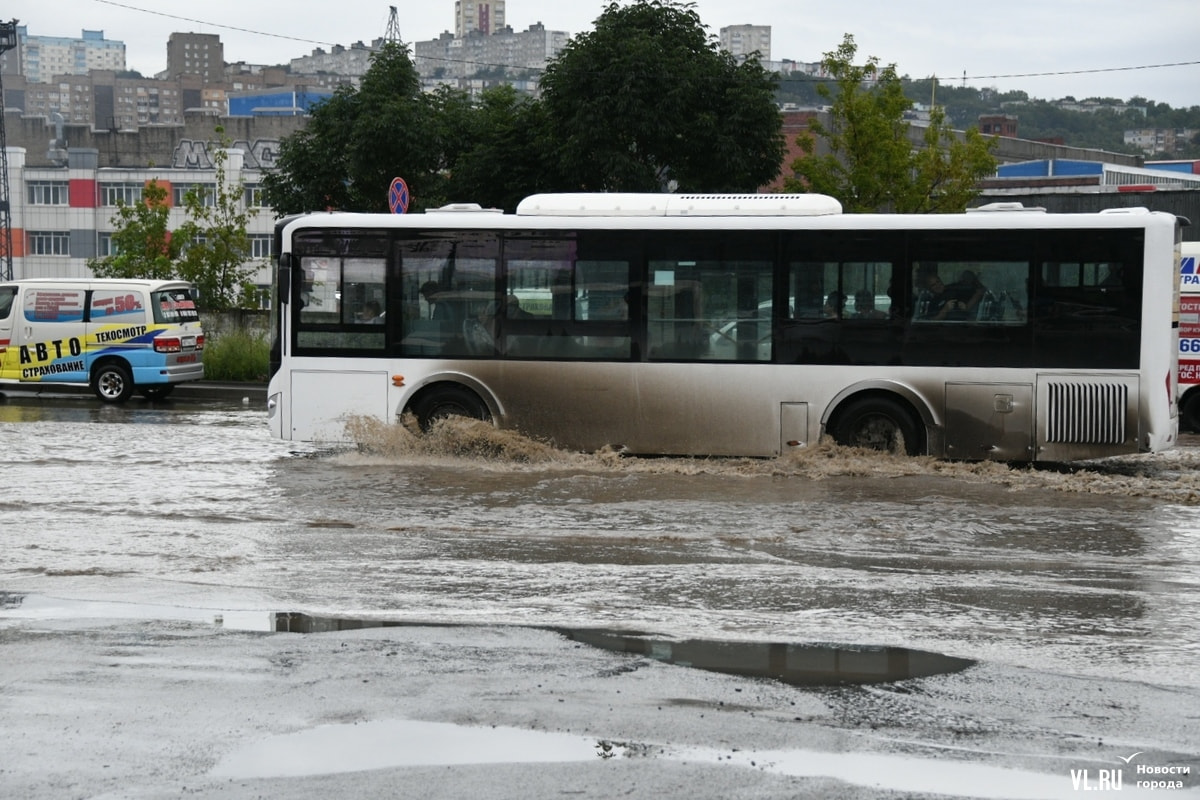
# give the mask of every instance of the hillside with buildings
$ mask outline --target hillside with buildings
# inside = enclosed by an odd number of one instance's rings
[[[6,183],[1,226],[13,234],[10,252],[19,258],[21,275],[85,276],[87,259],[106,255],[111,245],[111,220],[117,198],[131,197],[151,177],[166,185],[173,198],[212,179],[214,130],[218,125],[239,155],[230,164],[230,177],[245,184],[245,207],[257,210],[249,227],[254,257],[264,264],[258,283],[270,282],[265,267],[274,215],[261,207],[261,179],[275,165],[281,141],[305,125],[308,110],[342,86],[356,86],[369,67],[372,53],[400,35],[392,24],[380,39],[312,51],[285,64],[266,65],[229,60],[219,34],[173,33],[166,43],[166,69],[150,77],[126,70],[124,43],[93,30],[72,38],[28,30],[13,22],[0,59],[3,88]],[[1175,160],[1190,187],[1200,169],[1200,107],[1183,110],[1133,99],[1039,100],[1020,92],[999,93],[914,80],[906,83],[917,127],[934,101],[945,109],[955,128],[975,126],[1004,140],[997,152],[1002,164],[1033,162],[1047,165],[999,176],[990,191],[1011,192],[1023,187],[1054,185],[1076,191],[1116,191],[1118,184],[1162,186],[1164,178],[1142,168],[1147,160]],[[453,31],[410,47],[425,90],[448,86],[473,93],[503,82],[533,94],[542,69],[564,49],[572,34],[535,25],[518,32],[507,25],[502,12],[480,16],[487,3],[459,4]],[[738,58],[757,53],[779,77],[778,99],[789,144],[824,102],[816,89],[822,77],[820,63],[771,62],[771,26],[739,25],[720,29],[720,46]],[[1068,180],[1055,173],[1054,162],[1093,164]]]

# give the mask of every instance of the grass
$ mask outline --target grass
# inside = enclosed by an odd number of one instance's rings
[[[261,334],[245,330],[230,330],[206,340],[203,356],[206,380],[238,382],[266,382],[268,373],[269,340]]]

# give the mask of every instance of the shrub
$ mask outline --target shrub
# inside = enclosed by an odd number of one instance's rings
[[[263,334],[247,330],[238,329],[222,332],[206,341],[203,357],[206,380],[223,381],[266,382],[268,373],[269,351],[269,341]]]

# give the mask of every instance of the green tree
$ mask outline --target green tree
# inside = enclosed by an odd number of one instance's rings
[[[462,136],[453,156],[446,193],[449,198],[477,202],[486,207],[500,208],[512,212],[524,197],[542,191],[554,191],[565,184],[556,174],[553,158],[554,147],[544,106],[532,98],[521,94],[510,86],[502,86],[484,91],[478,103],[461,106],[456,114],[443,113],[440,125],[458,130]]]
[[[558,143],[556,158],[561,189],[603,191],[751,191],[777,177],[783,156],[782,122],[774,101],[775,78],[754,59],[739,63],[716,45],[691,4],[663,0],[640,0],[623,6],[611,2],[595,22],[595,30],[574,37],[547,68],[540,85],[548,122]]]
[[[127,278],[169,279],[175,277],[175,261],[178,256],[182,240],[173,236],[168,224],[169,213],[168,190],[152,179],[144,186],[140,201],[129,204],[119,201],[116,212],[111,221],[114,229],[111,238],[109,255],[88,261],[88,266],[98,278]]]
[[[825,54],[821,65],[831,76],[836,92],[824,83],[817,91],[831,102],[828,125],[816,120],[796,141],[804,154],[791,164],[795,175],[784,182],[787,191],[810,191],[835,196],[849,213],[892,211],[901,213],[962,211],[977,192],[978,181],[995,171],[996,163],[990,152],[994,144],[973,129],[961,140],[948,128],[943,111],[934,111],[921,148],[914,148],[909,136],[909,124],[904,117],[913,104],[905,95],[894,65],[880,67],[878,59],[871,56],[864,65],[854,65],[857,49],[852,36],[847,34],[838,49]]]
[[[228,140],[223,138],[213,154],[215,177],[214,188],[194,187],[187,192],[184,199],[187,219],[174,234],[181,244],[177,267],[177,277],[192,282],[200,291],[200,302],[209,310],[223,310],[248,304],[254,290],[250,279],[257,267],[249,261],[251,251],[247,225],[254,211],[246,210],[243,203],[244,182],[228,180],[226,167],[228,160]],[[217,128],[217,134],[223,137],[223,129]]]
[[[422,95],[419,78],[405,46],[389,43],[372,55],[371,65],[358,88],[343,87],[313,109],[306,128],[282,140],[276,169],[263,177],[264,200],[281,215],[330,208],[358,211],[387,211],[387,190],[394,176],[404,177],[412,193],[414,210],[443,203],[444,172],[443,141],[435,133],[434,116],[440,100]]]

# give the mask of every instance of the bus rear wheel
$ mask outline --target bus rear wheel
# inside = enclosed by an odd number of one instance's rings
[[[93,391],[100,400],[106,403],[117,404],[124,403],[131,395],[134,389],[132,377],[128,368],[118,362],[107,362],[96,367],[92,374],[91,387]]]
[[[427,432],[436,421],[454,416],[460,416],[490,422],[491,416],[486,404],[473,392],[460,386],[446,386],[433,389],[420,396],[412,405],[411,409],[422,431]]]
[[[918,424],[909,409],[898,401],[885,397],[868,397],[854,401],[838,414],[831,433],[836,443],[843,446],[856,447],[915,456],[922,454],[923,442]]]

